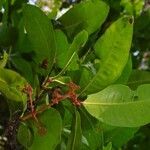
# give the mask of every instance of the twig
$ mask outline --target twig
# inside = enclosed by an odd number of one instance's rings
[[[51,104],[48,105],[44,104],[40,109],[35,112],[35,115],[39,114],[43,112],[52,106]],[[20,117],[20,120],[24,121],[29,119],[33,117],[31,113],[27,114],[26,116]]]

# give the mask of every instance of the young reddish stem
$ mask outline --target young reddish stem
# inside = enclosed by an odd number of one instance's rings
[[[47,105],[46,104],[42,105],[42,107],[38,110],[36,111],[36,115],[42,113],[43,112],[52,106],[51,104]],[[32,118],[32,114],[31,113],[27,114],[27,115],[20,118],[22,121],[28,120],[28,119]]]
[[[63,95],[61,91],[61,89],[57,88],[53,91],[52,95],[52,99],[50,104],[48,105],[46,105],[46,104],[41,107],[40,109],[35,112],[34,110],[34,107],[30,107],[33,108],[31,111],[32,113],[22,117],[20,119],[24,121],[32,117],[37,119],[36,116],[36,114],[39,114],[46,110],[54,105],[59,103],[61,101],[67,98],[71,100],[72,103],[76,106],[80,106],[81,104],[80,100],[78,99],[78,95],[76,93],[76,89],[77,91],[80,87],[75,84],[72,82],[71,82],[66,85],[70,88],[69,89],[67,93]],[[28,89],[28,93],[30,93],[29,96],[29,98],[31,102],[31,106],[33,106],[32,101],[32,91],[30,86],[29,88],[25,88]]]
[[[81,104],[80,100],[78,99],[78,95],[76,93],[77,90],[81,88],[80,87],[74,83],[72,82],[71,82],[67,84],[69,88],[69,90],[66,95],[66,97],[70,99],[75,106],[80,106]]]
[[[26,85],[23,91],[27,94],[29,101],[31,112],[32,117],[38,122],[38,120],[36,116],[36,113],[34,109],[33,101],[32,97],[33,91],[32,87],[28,84],[29,85]]]

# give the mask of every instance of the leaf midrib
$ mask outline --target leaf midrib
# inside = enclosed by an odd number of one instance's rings
[[[133,102],[134,101],[130,102],[119,103],[121,102],[115,103],[117,102],[113,103],[103,103],[89,102],[82,102],[83,105],[100,105],[105,106],[103,105],[109,106],[114,105],[112,106],[117,105],[127,105],[132,104],[130,105],[135,104],[136,104],[140,103],[138,104],[143,103],[150,103],[150,101],[146,100],[141,100],[139,101],[135,101]]]

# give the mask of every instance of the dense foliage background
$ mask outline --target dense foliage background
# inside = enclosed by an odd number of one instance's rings
[[[42,150],[100,150],[148,150],[150,147],[150,90],[150,7],[150,0],[61,0],[0,0],[0,149],[13,150],[21,149]]]

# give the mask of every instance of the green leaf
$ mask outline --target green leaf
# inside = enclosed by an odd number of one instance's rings
[[[133,138],[135,133],[137,132],[139,128],[122,128],[118,127],[110,131],[105,133],[105,140],[112,142],[113,146],[116,148],[120,148],[125,144],[131,139]]]
[[[76,51],[80,50],[78,49],[80,48],[84,46],[88,39],[88,32],[85,30],[83,30],[75,36],[73,41],[71,45],[70,46],[71,51],[70,49],[71,52],[68,52],[71,53],[76,50],[74,49],[77,49]]]
[[[56,49],[55,36],[52,24],[48,17],[37,7],[32,5],[25,5],[24,9],[23,10],[23,17],[26,31],[29,39],[34,49],[34,51],[36,55],[34,58],[34,59],[38,66],[40,70],[39,72],[43,71],[44,72],[49,73],[53,65],[55,57]],[[43,61],[47,61],[48,63],[48,65],[46,69],[42,69],[41,64],[42,66]]]
[[[9,100],[11,100],[24,103],[25,104],[27,100],[26,94],[22,91],[26,84],[27,84],[26,80],[17,73],[13,71],[8,69],[0,68],[0,92]]]
[[[89,150],[93,150],[100,149],[102,145],[102,136],[103,132],[101,127],[101,123],[87,112],[84,107],[81,107],[79,110],[81,118],[81,122],[82,132],[83,136],[87,139],[88,145]],[[82,147],[83,149],[83,144]]]
[[[21,72],[26,79],[29,79],[27,80],[31,82],[33,79],[33,74],[31,66],[28,62],[20,57],[14,57],[13,59],[13,63],[16,68]]]
[[[118,84],[126,84],[129,78],[132,71],[132,60],[130,55],[128,59],[128,60],[123,70],[121,75],[117,80],[115,83]]]
[[[94,47],[96,55],[101,59],[99,60],[101,60],[99,69],[97,73],[89,82],[82,92],[87,91],[88,94],[97,92],[101,90],[107,86],[113,83],[121,74],[127,62],[129,54],[129,52],[132,40],[133,24],[132,25],[131,20],[133,21],[131,17],[122,17],[113,23],[106,31],[102,36],[103,37],[99,38]]]
[[[109,10],[109,6],[105,3],[102,1],[97,0],[93,1],[89,0],[90,1],[85,1],[75,5],[66,13],[58,20],[63,24],[64,28],[67,32],[70,37],[73,37],[78,33],[83,30],[85,30],[90,34],[99,29],[105,20],[108,14]],[[91,10],[93,11],[88,11]]]
[[[12,48],[12,53],[27,54],[32,52],[32,53],[34,52],[35,54],[33,46],[28,37],[27,33],[25,33],[24,21],[22,17],[16,24],[17,24],[18,32],[18,36],[17,40],[15,44]],[[32,57],[33,58],[32,54],[31,56],[30,54],[30,62]]]
[[[138,98],[142,100],[149,100],[150,91],[149,93],[150,84],[142,84],[144,85],[140,85],[137,89],[136,91],[137,93]]]
[[[75,114],[75,118],[73,118],[72,127],[70,135],[68,141],[67,148],[65,149],[70,150],[80,150],[81,148],[82,133],[81,126],[81,120],[80,115],[78,111],[76,111]]]
[[[144,1],[143,0],[139,0],[135,1],[135,0],[134,1],[126,0],[121,0],[121,3],[120,3],[124,8],[125,10],[123,11],[127,14],[138,16],[141,14],[144,4]]]
[[[18,129],[17,134],[17,139],[21,145],[22,145],[26,148],[27,148],[32,145],[33,141],[33,134],[31,130],[25,123],[21,123]]]
[[[59,66],[57,67],[64,68],[64,66],[66,63],[66,56],[68,52],[69,46],[69,44],[66,36],[61,30],[57,30],[55,31],[56,39],[56,43],[60,43],[57,45],[57,51],[56,60],[56,64]]]
[[[86,87],[90,80],[92,80],[92,79],[94,75],[95,74],[91,71],[92,69],[85,66],[84,66],[80,68],[80,73],[81,77],[80,75],[80,80],[79,84],[81,88],[82,88]]]
[[[36,150],[34,149],[43,150],[41,149],[48,150],[54,150],[59,142],[60,142],[61,137],[62,125],[61,117],[60,115],[55,109],[51,108],[40,114],[39,113],[38,118],[40,125],[41,123],[41,130],[46,130],[46,133],[41,133],[41,136],[39,132],[43,132],[44,131],[39,131],[37,125],[34,120],[30,120],[29,123],[30,124],[32,124],[32,128],[34,132],[34,137],[33,144],[27,149],[32,150]]]
[[[80,48],[84,46],[88,39],[88,33],[84,30],[82,31],[78,34],[75,37],[72,43],[72,44],[69,45],[66,38],[64,34],[60,33],[59,32],[59,37],[57,36],[58,38],[57,39],[58,43],[63,41],[64,44],[63,47],[58,48],[57,59],[58,66],[61,68],[65,68],[65,67],[68,63],[70,60],[71,58],[71,61],[69,65],[68,64],[67,69],[71,70],[75,70],[78,69],[77,61],[79,60],[77,53],[80,49]],[[61,35],[61,40],[60,38]],[[72,57],[73,55],[73,59]]]
[[[136,127],[144,125],[150,122],[150,108],[149,110],[150,104],[150,93],[148,92],[150,88],[150,84],[146,84],[148,85],[143,85],[139,87],[136,91],[131,91],[127,86],[121,85],[113,85],[108,87],[100,92],[93,94],[88,97],[86,101],[83,102],[83,104],[89,113],[103,122],[114,126],[127,127]]]
[[[4,52],[3,56],[0,56],[0,68],[4,68],[7,62],[8,58],[8,54],[4,51]]]
[[[34,71],[32,67],[33,67],[31,63],[32,62],[29,62],[21,57],[22,56],[18,57],[20,56],[14,56],[12,60],[12,63],[13,65],[22,76],[33,86],[31,87],[35,87],[39,84],[38,82],[37,75]]]
[[[16,40],[17,36],[16,29],[10,25],[7,25],[7,23],[1,23],[0,26],[0,46],[7,47],[14,44]]]
[[[128,81],[128,86],[133,89],[136,89],[139,85],[143,84],[147,84],[150,83],[150,72],[146,71],[138,70],[133,70],[130,77]]]
[[[103,150],[112,150],[112,143],[108,143],[107,146],[103,147]]]
[[[40,65],[37,65],[33,60],[34,56],[35,58],[35,53],[32,45],[29,39],[28,38],[27,34],[24,33],[24,23],[22,18],[21,20],[18,24],[18,37],[19,37],[17,41],[12,50],[11,62],[13,66],[32,86],[33,88],[37,86],[38,85],[36,68]]]

